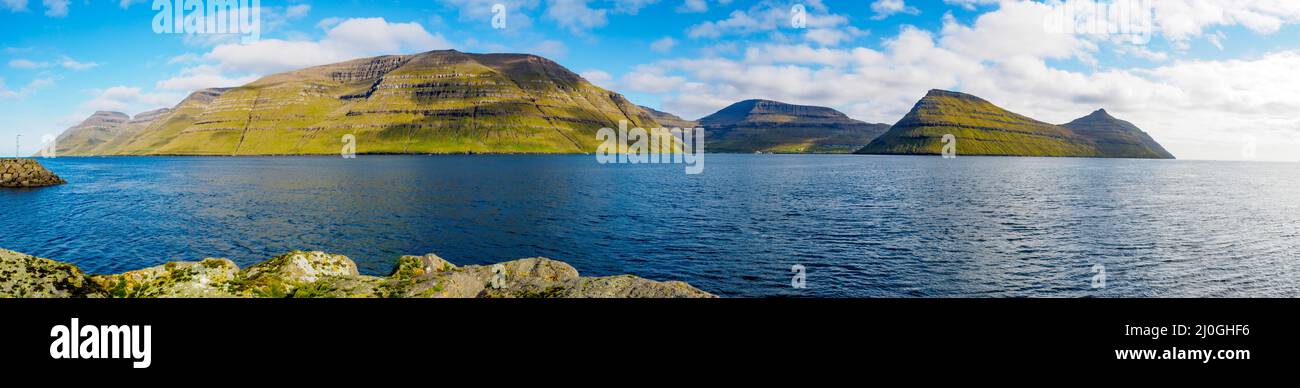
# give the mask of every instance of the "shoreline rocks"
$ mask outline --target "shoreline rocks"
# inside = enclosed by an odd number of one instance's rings
[[[50,186],[67,183],[63,179],[48,170],[33,158],[2,158],[0,162],[0,187],[14,188]]]
[[[345,256],[318,252],[292,251],[242,270],[230,260],[209,258],[199,262],[174,262],[119,274],[87,275],[74,265],[0,249],[0,297],[39,298],[508,298],[713,298],[717,297],[680,281],[659,282],[628,275],[583,278],[570,264],[544,258],[525,258],[487,266],[473,265],[457,266],[433,254],[399,257],[392,274],[385,277],[360,275],[354,262]]]

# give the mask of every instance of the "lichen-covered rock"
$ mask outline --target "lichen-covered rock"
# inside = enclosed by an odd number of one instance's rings
[[[103,292],[75,265],[36,257],[16,252],[0,249],[0,297],[40,298],[96,297],[103,296]]]
[[[355,276],[359,274],[356,264],[346,256],[330,254],[317,251],[312,252],[294,251],[276,257],[248,268],[240,273],[240,285],[245,294],[268,297],[282,297],[291,296],[298,287],[309,284],[326,277],[337,276]]]
[[[87,276],[73,265],[0,249],[0,297],[116,297],[120,298],[279,297],[310,298],[390,298],[641,298],[714,297],[683,282],[658,282],[629,275],[591,278],[581,277],[576,269],[566,263],[544,258],[521,259],[492,265],[456,266],[434,254],[400,257],[390,277],[360,276],[354,262],[345,256],[316,252],[296,251],[281,255],[241,271],[232,261],[224,259],[206,259],[200,262],[175,262],[120,274]]]
[[[446,272],[455,269],[455,265],[434,254],[427,254],[423,256],[403,256],[399,258],[398,263],[390,277],[399,278],[413,278],[429,274]]]
[[[295,298],[380,298],[399,297],[401,292],[400,285],[391,279],[369,276],[329,276],[321,278],[317,281],[296,287],[289,296]]]
[[[671,281],[663,282],[653,281],[629,275],[577,279],[565,285],[568,292],[565,296],[576,298],[717,298],[713,295],[680,281]]]
[[[228,259],[215,259],[209,258],[199,262],[171,262],[163,265],[112,275],[94,275],[91,279],[112,297],[151,298],[192,298],[237,297],[234,281],[238,278],[239,267]]]
[[[26,158],[5,158],[0,160],[0,187],[18,188],[25,187],[39,187],[56,185],[66,183],[63,179],[48,170],[34,159]]]

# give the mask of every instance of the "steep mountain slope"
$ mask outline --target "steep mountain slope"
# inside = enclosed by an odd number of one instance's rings
[[[731,105],[713,114],[699,120],[699,126],[705,128],[706,150],[710,152],[747,152],[816,153],[848,153],[860,148],[888,129],[887,124],[871,124],[852,119],[834,109],[823,107],[795,105],[765,100],[746,100]]]
[[[1150,137],[1129,124],[1129,128],[1092,118],[1072,127],[1048,124],[1005,110],[987,101],[968,94],[932,89],[911,111],[888,131],[857,152],[865,154],[940,154],[943,146],[942,139],[945,134],[953,134],[957,140],[956,150],[959,155],[1110,157],[1158,158],[1168,154],[1161,148],[1157,151],[1149,145],[1159,146],[1152,139],[1148,145],[1141,140]],[[1089,123],[1098,123],[1094,129]]]
[[[1103,109],[1099,109],[1091,114],[1061,126],[1071,129],[1082,136],[1091,138],[1100,150],[1105,154],[1112,157],[1136,158],[1174,159],[1173,155],[1166,150],[1148,134],[1129,122],[1115,118]]]
[[[686,120],[676,115],[651,108],[643,106],[639,107],[645,111],[655,120],[666,128],[693,128],[697,126],[699,122]]]
[[[71,156],[87,154],[97,147],[109,141],[117,136],[121,127],[127,124],[131,117],[119,112],[98,111],[80,123],[67,129],[56,139],[56,155]]]
[[[96,150],[98,154],[129,155],[229,155],[338,154],[345,135],[355,135],[357,153],[506,153],[515,152],[556,153],[593,152],[599,143],[594,133],[601,127],[617,127],[619,120],[628,120],[630,125],[651,128],[659,126],[649,114],[620,95],[595,86],[556,63],[537,56],[517,54],[470,54],[449,50],[417,54],[366,58],[271,75],[241,87],[198,91],[144,129]]]

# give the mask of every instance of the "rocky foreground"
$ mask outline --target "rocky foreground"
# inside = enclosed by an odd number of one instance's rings
[[[88,275],[72,264],[0,249],[0,297],[43,298],[348,298],[709,298],[716,297],[680,281],[659,282],[628,275],[601,277],[583,277],[568,263],[542,258],[521,259],[488,266],[457,266],[433,254],[401,257],[392,273],[385,277],[360,275],[354,262],[345,256],[318,252],[293,251],[242,270],[229,259],[205,259],[200,262],[172,262],[159,266],[112,275]]]
[[[16,188],[21,187],[39,187],[56,185],[66,183],[63,179],[46,169],[37,160],[26,158],[5,158],[0,160],[0,187]]]

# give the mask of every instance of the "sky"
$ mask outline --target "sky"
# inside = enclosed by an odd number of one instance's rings
[[[360,57],[451,49],[475,53],[502,52],[530,53],[553,59],[598,85],[622,93],[635,102],[695,120],[740,100],[755,98],[832,107],[865,122],[895,123],[931,88],[972,93],[1012,111],[1051,123],[1064,123],[1101,108],[1144,129],[1180,159],[1300,161],[1300,0],[1104,0],[1100,1],[914,0],[431,0],[380,1],[260,0],[258,34],[156,33],[154,0],[0,0],[0,129],[0,156],[36,153],[43,137],[53,137],[100,109],[131,114],[173,105],[199,88],[238,86],[269,74]],[[1145,9],[1122,19],[1096,10]]]

